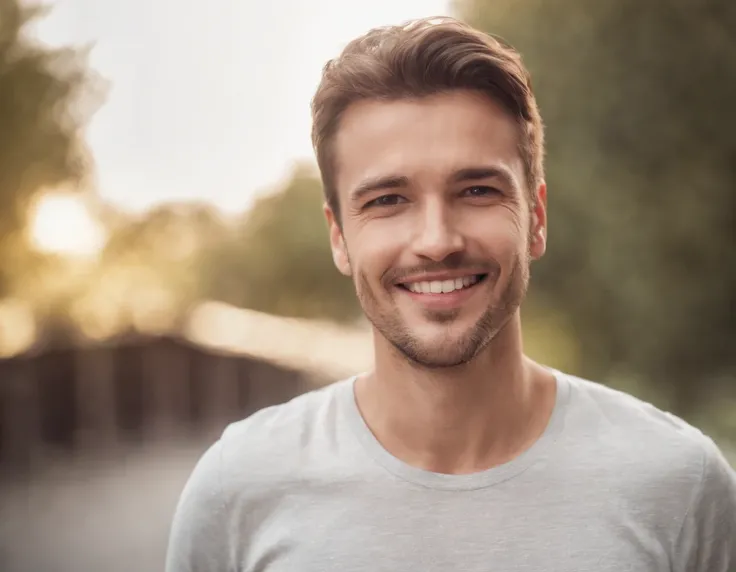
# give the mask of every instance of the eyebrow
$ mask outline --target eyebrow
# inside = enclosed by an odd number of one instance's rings
[[[499,179],[513,191],[517,190],[518,184],[510,170],[504,167],[498,166],[489,166],[485,167],[471,167],[462,169],[456,172],[450,177],[450,181],[454,183],[476,181],[495,178]]]
[[[358,200],[362,197],[375,191],[402,188],[409,186],[409,181],[407,177],[401,176],[389,175],[370,178],[362,182],[351,192],[351,200]]]
[[[448,179],[450,183],[458,183],[476,181],[495,178],[499,179],[504,183],[512,190],[516,190],[518,185],[510,171],[504,167],[496,166],[478,166],[460,169],[451,175]],[[358,200],[362,197],[375,191],[392,189],[405,188],[409,186],[409,179],[405,176],[391,175],[369,178],[362,182],[352,191],[350,196],[352,200]]]

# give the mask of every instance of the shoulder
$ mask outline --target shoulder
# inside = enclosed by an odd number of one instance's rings
[[[589,481],[591,477],[602,484],[610,502],[614,502],[620,511],[635,516],[635,521],[644,524],[668,545],[674,556],[675,570],[726,572],[725,562],[736,563],[736,474],[719,448],[709,436],[679,417],[631,395],[596,382],[561,373],[569,384],[570,392],[566,424],[575,453],[566,460],[589,468],[581,471]]]
[[[736,564],[736,474],[715,444],[709,439],[705,446],[701,475],[691,495],[675,546],[676,570],[701,572],[730,572]]]
[[[710,437],[681,418],[639,398],[596,382],[569,375],[563,374],[570,386],[570,392],[567,425],[571,438],[587,454],[593,469],[609,476],[610,482],[621,487],[632,500],[646,505],[652,502],[672,508],[672,514],[684,514],[691,499],[695,498],[701,488],[713,486],[704,481],[719,480],[732,487],[733,473],[721,452]]]
[[[266,443],[270,448],[275,440],[289,442],[333,413],[336,406],[337,392],[351,380],[342,380],[304,393],[284,403],[263,408],[244,419],[230,424],[226,427],[220,439],[224,449],[232,451],[244,448],[253,448]]]
[[[258,517],[258,511],[267,511],[269,503],[278,502],[279,492],[288,479],[297,478],[305,457],[304,451],[313,448],[335,414],[335,394],[347,380],[299,396],[286,403],[262,409],[244,420],[229,425],[215,443],[210,446],[197,462],[181,494],[172,523],[166,562],[166,570],[176,571],[233,569],[231,548],[238,543],[242,531],[237,510],[246,501],[258,500],[263,502],[248,502],[250,519]]]
[[[250,484],[261,480],[270,481],[282,474],[289,474],[300,467],[307,451],[319,447],[325,436],[335,424],[338,411],[338,392],[351,380],[342,380],[300,395],[287,402],[261,409],[247,418],[229,425],[224,431],[219,441],[221,447],[223,479],[225,483],[246,479]]]
[[[570,375],[563,374],[571,386],[571,414],[594,434],[604,444],[620,443],[635,458],[637,452],[645,453],[647,457],[661,455],[660,462],[680,460],[675,465],[686,465],[692,468],[694,479],[699,476],[705,458],[711,449],[712,441],[700,430],[679,417],[633,395],[593,381]]]

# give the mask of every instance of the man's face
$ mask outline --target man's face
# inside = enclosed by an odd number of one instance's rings
[[[531,209],[515,121],[503,109],[485,96],[463,90],[419,99],[391,101],[366,101],[353,104],[344,115],[335,141],[336,181],[341,207],[342,230],[332,212],[326,207],[334,260],[340,272],[353,277],[361,307],[378,332],[406,357],[424,367],[449,367],[469,362],[499,332],[517,310],[527,289],[530,259],[543,255],[546,193],[543,184],[537,191],[536,205]]]

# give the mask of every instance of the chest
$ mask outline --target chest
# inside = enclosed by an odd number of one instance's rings
[[[570,499],[551,500],[537,497],[499,497],[409,494],[405,495],[326,494],[322,496],[296,497],[279,503],[279,507],[241,537],[240,572],[284,572],[298,570],[305,572],[359,571],[386,572],[422,570],[428,572],[454,570],[473,572],[507,571],[548,572],[579,570],[646,572],[670,571],[669,559],[663,543],[645,522],[604,503],[586,509],[570,504]]]

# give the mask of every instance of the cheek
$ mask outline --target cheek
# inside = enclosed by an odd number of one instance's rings
[[[527,239],[525,226],[519,223],[519,217],[514,215],[504,208],[493,212],[491,216],[482,217],[465,226],[469,238],[491,256],[503,264],[507,260],[513,259],[527,248]]]
[[[396,233],[379,227],[382,225],[376,225],[370,229],[365,228],[358,232],[350,243],[355,246],[349,250],[353,271],[364,276],[368,283],[373,283],[380,280],[382,275],[393,266],[398,255],[401,251],[401,243],[396,238]]]

